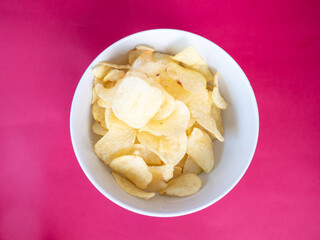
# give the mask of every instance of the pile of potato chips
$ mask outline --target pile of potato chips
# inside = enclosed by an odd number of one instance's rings
[[[95,78],[93,87],[92,112],[95,121],[92,127],[94,133],[103,136],[94,146],[95,152],[100,159],[111,168],[114,179],[123,190],[134,196],[146,199],[153,197],[155,192],[172,196],[184,197],[194,194],[200,190],[202,182],[198,175],[204,170],[207,174],[212,170],[214,163],[213,146],[212,141],[216,139],[223,142],[223,128],[220,110],[226,109],[227,104],[219,92],[218,73],[213,77],[205,62],[193,47],[189,47],[174,56],[158,52],[152,48],[144,46],[139,46],[129,52],[128,65],[119,65],[103,62],[93,68]]]

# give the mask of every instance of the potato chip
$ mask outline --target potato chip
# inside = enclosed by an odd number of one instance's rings
[[[194,194],[198,192],[200,190],[202,183],[201,179],[197,175],[189,173],[188,174],[184,174],[180,176],[169,181],[167,188],[161,191],[160,190],[160,194],[165,194],[170,196],[183,197],[189,196]]]
[[[112,68],[107,66],[101,65],[97,65],[92,68],[93,75],[94,73],[95,78],[101,79],[104,78],[111,69]]]
[[[212,141],[211,140],[209,136],[198,128],[194,128],[192,133],[188,138],[188,142],[187,153],[197,165],[201,167],[206,173],[208,173],[212,170],[214,162],[213,147]]]
[[[108,165],[113,159],[122,155],[124,155],[130,152],[134,144],[136,135],[134,129],[120,128],[115,127],[108,130],[108,132],[95,144],[94,148],[95,152],[100,159],[106,164]]]
[[[145,126],[149,121],[159,110],[162,104],[164,97],[162,91],[158,89],[149,85],[143,80],[139,78],[133,77],[128,77],[123,80],[114,96],[112,106],[113,113],[121,120],[128,124],[130,126],[134,128],[141,128]]]
[[[105,82],[109,81],[114,82],[124,77],[125,76],[125,72],[121,70],[115,69],[111,70],[103,79],[104,83]]]
[[[183,170],[185,162],[188,156],[186,153],[185,155],[179,162],[176,166],[179,167],[181,167]]]
[[[132,183],[128,180],[118,174],[119,173],[112,172],[112,174],[115,180],[120,187],[126,192],[133,196],[145,199],[149,199],[153,197],[156,194],[153,192],[146,192],[138,188]]]
[[[97,103],[96,101],[93,105],[92,103],[92,111],[93,117],[96,121],[100,123],[102,127],[107,128],[106,126],[105,119],[105,108],[100,107]]]
[[[175,166],[184,156],[186,152],[187,142],[187,137],[185,133],[181,135],[171,139],[167,139],[162,137],[155,136],[147,132],[139,132],[137,135],[139,141],[151,151],[158,155],[160,158],[165,164]]]
[[[98,100],[98,97],[93,87],[92,92],[92,99],[91,103],[93,104],[94,103]]]
[[[156,50],[154,48],[143,45],[140,45],[135,48],[138,50],[147,51],[151,51],[152,52]]]
[[[170,138],[172,138],[184,134],[187,129],[189,122],[190,116],[190,112],[187,106],[183,103],[179,101],[175,101],[175,108],[171,115],[168,118],[160,120],[152,120],[144,127],[139,130],[142,131],[146,131],[152,133],[153,135],[160,136],[164,136]]]
[[[224,140],[223,136],[221,134],[217,128],[216,124],[213,118],[211,117],[210,112],[210,107],[208,111],[208,107],[207,102],[206,100],[205,102],[200,99],[194,99],[188,103],[188,106],[190,110],[192,115],[196,120],[199,124],[216,137],[219,141],[223,142]]]
[[[221,109],[225,109],[227,108],[227,104],[223,97],[221,95],[219,90],[218,79],[218,73],[219,75],[218,71],[214,77],[214,86],[212,94],[212,97],[213,101],[217,107]]]
[[[126,70],[131,68],[130,65],[122,65],[114,64],[107,62],[103,61],[98,63],[102,66],[106,66],[106,67],[118,69],[122,70]]]
[[[198,175],[204,170],[198,166],[192,159],[190,156],[188,156],[183,169],[183,174],[189,173],[193,173]]]
[[[159,157],[159,156],[155,154],[155,153],[151,151],[142,144],[134,144],[133,148],[132,149],[132,155],[137,155],[143,158],[147,165],[159,165],[163,164],[163,163]]]
[[[129,53],[128,59],[129,65],[131,65],[132,66],[134,62],[144,51],[145,50],[132,49]]]
[[[92,129],[95,134],[103,136],[107,133],[107,130],[100,125],[97,121],[95,121],[92,126]]]
[[[147,75],[141,72],[135,71],[129,71],[126,73],[126,77],[131,77],[129,76],[134,77],[136,77],[142,79],[147,79],[148,77]]]
[[[125,176],[139,188],[141,189],[145,189],[151,181],[152,179],[152,175],[149,171],[148,167],[142,158],[138,156],[130,155],[125,155],[117,158],[111,161],[110,166],[114,171],[121,173]]]
[[[95,76],[94,82],[94,86],[97,84],[103,84],[103,80],[99,78],[96,78]]]
[[[177,61],[181,62],[187,66],[185,67],[188,67],[194,70],[199,72],[205,77],[207,81],[211,81],[212,80],[212,76],[210,71],[206,63],[201,57],[193,46],[189,46],[189,47],[180,52],[173,57],[172,58]]]
[[[186,90],[182,87],[180,82],[170,78],[167,72],[162,72],[160,75],[160,83],[167,92],[171,95],[177,100],[184,102],[186,105],[192,98],[192,94],[188,91]]]
[[[173,174],[173,178],[176,178],[182,175],[182,167],[176,166],[174,168]]]
[[[117,85],[111,88],[106,88],[101,84],[96,84],[94,88],[95,91],[97,95],[100,99],[98,101],[99,105],[105,107],[111,107],[112,105],[113,100],[114,96],[116,93],[120,84],[120,81]],[[99,101],[100,100],[102,101]]]
[[[167,65],[167,72],[169,76],[170,77],[177,81],[177,83],[188,91],[195,95],[199,95],[202,96],[206,94],[206,80],[203,75],[195,71],[188,69],[184,68],[173,62],[172,62]]]
[[[105,119],[106,125],[108,129],[115,128],[124,128],[131,129],[131,127],[124,122],[117,118],[113,113],[111,108],[109,107],[110,108],[106,108],[105,113]]]
[[[160,62],[165,65],[169,63],[170,62],[174,62],[174,61],[171,57],[171,55],[166,54],[158,52],[154,52],[152,56],[152,60],[155,62]]]
[[[164,179],[163,177],[164,171],[164,167],[166,166],[152,166],[148,168],[150,169],[149,170],[152,174],[152,180],[149,184],[146,189],[147,191],[151,191],[158,192],[166,188],[168,184]]]
[[[213,118],[216,124],[217,128],[222,135],[224,134],[224,130],[222,121],[221,112],[219,108],[213,103],[211,107],[211,115]]]

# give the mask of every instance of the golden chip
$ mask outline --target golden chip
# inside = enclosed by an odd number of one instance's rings
[[[102,127],[107,128],[106,126],[105,119],[105,108],[100,107],[97,103],[96,101],[93,105],[92,103],[92,114],[94,119],[101,124]]]
[[[163,163],[159,157],[159,156],[155,154],[155,153],[151,151],[142,144],[134,144],[133,148],[132,149],[132,155],[137,155],[143,158],[147,165],[160,165]]]
[[[125,155],[117,158],[111,161],[110,166],[114,171],[121,173],[125,176],[137,186],[138,188],[145,189],[151,181],[152,179],[152,175],[149,171],[148,167],[142,158],[138,156],[130,155]]]
[[[209,136],[198,128],[194,128],[192,133],[188,138],[188,142],[187,153],[197,165],[201,167],[206,173],[209,173],[212,169],[214,164],[213,145],[211,140]]]
[[[109,129],[107,133],[95,144],[94,148],[95,152],[100,159],[106,164],[108,165],[113,159],[122,155],[128,154],[131,150],[134,144],[136,135],[134,129],[120,128],[115,127],[110,129]]]
[[[219,108],[213,103],[211,107],[211,115],[213,118],[216,124],[217,128],[222,135],[224,134],[224,130],[222,121],[221,112]]]
[[[170,138],[172,138],[184,134],[187,129],[189,122],[190,116],[190,112],[187,106],[183,103],[179,101],[175,101],[175,108],[171,115],[168,118],[160,120],[152,120],[144,127],[139,130],[142,131],[146,131],[152,133],[153,135],[160,136],[164,136]]]
[[[194,194],[198,192],[200,189],[202,184],[201,180],[198,176],[194,174],[188,173],[189,174],[184,174],[180,176],[169,181],[167,188],[161,191],[160,190],[160,194],[165,194],[170,196],[183,197],[189,196]]]
[[[149,121],[159,110],[162,104],[164,96],[160,90],[147,84],[144,80],[134,77],[128,77],[123,80],[114,96],[112,106],[113,113],[121,120],[128,124],[130,126],[134,128],[141,128],[145,126]]]
[[[125,76],[125,72],[121,70],[115,69],[111,70],[104,78],[103,81],[105,82],[109,81],[114,82],[124,77]]]
[[[178,166],[176,166],[174,167],[173,178],[176,178],[182,175],[182,167]]]
[[[114,87],[110,88],[106,88],[101,84],[96,84],[94,88],[94,89],[96,93],[100,99],[98,100],[98,104],[101,106],[107,107],[111,107],[112,105],[113,100],[114,96],[116,93],[121,82],[119,81]]]
[[[212,80],[212,76],[210,71],[206,63],[201,57],[193,46],[189,46],[189,47],[180,52],[173,57],[172,58],[177,61],[179,61],[186,65],[186,67],[188,67],[194,70],[199,72],[205,77],[207,81],[211,81]]]
[[[212,98],[215,105],[221,109],[225,109],[227,108],[227,104],[223,97],[221,95],[219,90],[218,79],[218,73],[219,75],[218,71],[214,77],[214,86],[212,94]]]
[[[137,58],[144,52],[143,50],[133,49],[129,52],[128,60],[130,66],[131,65],[132,65]]]
[[[192,94],[188,91],[183,88],[181,83],[178,79],[177,81],[169,77],[168,73],[166,72],[162,72],[160,75],[160,83],[167,92],[171,95],[177,100],[184,102],[186,105],[192,98]]]
[[[92,70],[93,73],[96,78],[101,79],[105,77],[110,70],[111,68],[107,66],[101,65],[97,65],[93,67]]]
[[[152,52],[156,50],[154,48],[143,45],[140,45],[135,48],[138,50],[147,51],[147,50]]]
[[[153,192],[146,192],[138,188],[132,183],[118,174],[119,173],[112,172],[112,174],[115,180],[120,187],[126,192],[133,196],[145,199],[149,199],[151,198],[156,194]]]
[[[105,66],[111,68],[119,69],[124,70],[130,69],[130,65],[122,65],[114,64],[107,62],[103,61],[99,63],[101,66]]]
[[[188,156],[183,169],[183,174],[189,173],[193,173],[198,175],[204,170],[198,166],[192,159],[190,156]]]
[[[186,152],[187,144],[187,137],[185,133],[172,139],[168,139],[161,137],[155,136],[147,132],[139,132],[137,135],[138,140],[151,151],[158,155],[163,162],[168,165],[175,166],[182,159]]]
[[[148,75],[149,76],[155,76],[159,74],[164,71],[166,66],[160,61],[156,62],[153,62],[152,59],[152,53],[150,50],[146,50],[148,51],[143,52],[134,62],[132,65],[132,70],[142,72]]]
[[[100,125],[102,124],[100,124],[96,121],[95,121],[92,126],[92,129],[95,134],[103,136],[107,133],[107,130]]]
[[[158,192],[166,188],[168,184],[164,179],[163,177],[164,173],[164,166],[153,166],[149,167],[149,170],[152,174],[152,180],[149,184],[146,189],[147,191],[151,191]]]
[[[175,80],[180,82],[179,86],[180,85],[188,91],[195,95],[205,96],[206,94],[206,80],[203,75],[198,72],[182,67],[177,64],[173,62],[170,62],[167,66],[167,72],[169,76]]]

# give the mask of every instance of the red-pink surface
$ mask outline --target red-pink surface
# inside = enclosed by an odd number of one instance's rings
[[[319,91],[320,87],[320,38],[319,1],[206,1],[202,0],[122,1],[39,1],[2,1],[0,5],[0,102],[1,106],[0,133],[0,239],[222,239],[320,239],[320,123]],[[248,171],[236,187],[222,200],[202,211],[183,217],[165,219],[147,217],[130,212],[114,204],[97,191],[83,173],[73,152],[69,132],[69,112],[74,91],[85,69],[100,52],[119,39],[136,32],[154,28],[172,28],[190,31],[206,37],[223,48],[237,61],[249,78],[257,98],[260,116],[260,134],[257,150]]]

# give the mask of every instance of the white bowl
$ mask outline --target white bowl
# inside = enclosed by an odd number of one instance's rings
[[[106,49],[92,62],[83,75],[75,92],[71,108],[70,123],[71,139],[75,153],[81,167],[94,186],[106,197],[120,206],[134,212],[145,215],[161,217],[169,217],[189,214],[205,208],[216,202],[228,193],[239,181],[246,171],[253,157],[257,143],[259,128],[259,120],[257,104],[252,88],[246,76],[239,66],[227,53],[214,43],[198,35],[180,30],[166,29],[155,29],[134,34],[120,40]],[[199,53],[206,61],[213,72],[217,71],[221,73],[222,78],[219,82],[222,94],[229,104],[228,108],[222,113],[225,130],[225,143],[214,142],[215,167],[209,175],[202,173],[200,176],[203,182],[203,186],[199,192],[192,196],[181,198],[162,196],[157,196],[149,200],[145,200],[133,197],[122,190],[115,182],[109,170],[96,156],[92,149],[97,139],[90,129],[93,121],[91,114],[91,104],[93,77],[91,68],[101,61],[106,60],[115,63],[127,63],[128,51],[140,44],[144,44],[154,47],[159,51],[174,54],[191,45],[195,47]]]

